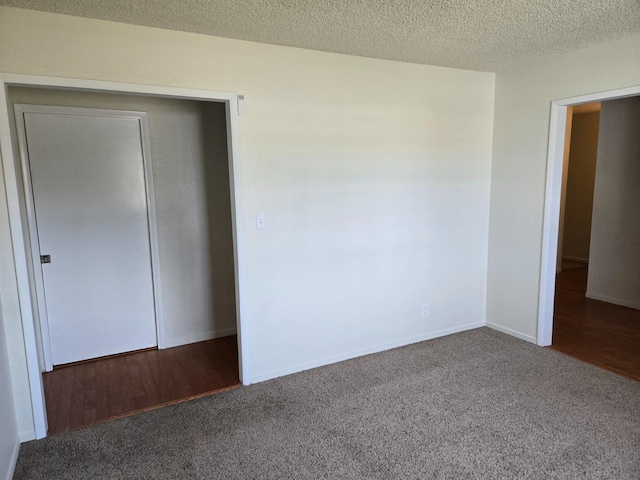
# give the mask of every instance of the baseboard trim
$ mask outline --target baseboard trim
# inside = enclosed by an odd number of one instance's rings
[[[14,475],[20,448],[20,439],[16,437],[16,443],[15,441],[14,449],[9,460],[8,469],[6,473],[6,480],[12,480]]]
[[[537,340],[535,337],[528,335],[522,333],[503,326],[498,325],[487,321],[486,325],[487,327],[506,334],[537,345]]]
[[[563,260],[574,261],[584,263],[589,263],[589,259],[588,258],[584,258],[571,256],[564,256],[563,254],[562,258]]]
[[[485,322],[477,322],[459,326],[418,335],[379,344],[373,346],[356,349],[340,354],[330,356],[278,369],[265,372],[252,376],[251,383],[256,383],[311,369],[347,360],[354,358],[400,347],[448,335],[478,328],[485,326]]]
[[[20,443],[22,443],[36,439],[36,435],[35,430],[30,430],[28,431],[21,432],[20,431],[19,436]]]
[[[175,338],[169,338],[165,339],[165,344],[163,348],[169,348],[213,339],[237,334],[237,328],[231,328],[229,329],[198,333]]]
[[[622,299],[617,298],[604,295],[597,294],[587,291],[585,295],[587,298],[591,299],[605,302],[621,306],[635,309],[640,310],[640,303],[629,301]]]

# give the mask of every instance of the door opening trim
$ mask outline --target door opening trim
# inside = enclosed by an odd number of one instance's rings
[[[559,226],[560,208],[561,199],[565,141],[565,133],[567,118],[567,107],[582,104],[603,101],[640,95],[640,86],[625,88],[557,100],[551,102],[550,128],[546,176],[540,279],[537,334],[537,345],[542,346],[548,346],[552,344],[553,319]]]
[[[249,360],[250,330],[246,317],[246,300],[244,240],[241,167],[238,136],[238,93],[225,92],[79,79],[18,74],[0,73],[0,150],[8,208],[20,313],[23,332],[34,429],[22,435],[21,441],[45,437],[47,433],[46,409],[39,357],[36,327],[35,295],[32,289],[29,271],[30,257],[30,245],[28,225],[23,221],[25,210],[19,173],[17,167],[19,160],[12,141],[14,134],[10,119],[13,113],[8,101],[8,87],[15,86],[50,88],[55,89],[134,94],[179,99],[219,102],[224,103],[226,112],[230,186],[231,195],[236,297],[236,308],[238,343],[238,357],[240,381],[246,385],[250,380]]]

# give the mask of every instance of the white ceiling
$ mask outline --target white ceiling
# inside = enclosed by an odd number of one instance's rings
[[[640,33],[640,0],[207,0],[0,0],[0,4],[24,8],[225,37],[332,52],[426,64],[487,71],[500,71],[529,60],[542,58],[602,42]]]

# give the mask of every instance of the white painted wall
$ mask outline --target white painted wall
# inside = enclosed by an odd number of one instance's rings
[[[0,313],[0,479],[11,479],[17,458],[20,440],[18,434],[12,386],[4,324],[1,310]]]
[[[563,238],[562,253],[564,257],[589,261],[591,226],[598,143],[599,111],[587,113],[573,114],[572,123],[566,192],[566,203],[563,230]]]
[[[225,110],[223,103],[210,103],[138,96],[12,87],[8,90],[11,104],[18,103],[142,111],[147,112],[148,116],[158,227],[158,237],[163,295],[162,302],[167,346],[173,346],[235,333],[236,326],[230,194],[226,142]]]
[[[484,324],[485,315],[489,187],[494,96],[494,74],[418,65],[302,50],[10,8],[0,8],[0,71],[231,91],[246,94],[246,115],[239,118],[239,140],[242,165],[246,263],[246,331],[251,350],[249,364],[252,382],[359,354]],[[8,291],[5,312],[14,342],[22,342],[13,271],[9,267],[0,280]],[[10,266],[11,253],[3,192],[0,198],[0,256],[4,265]],[[27,385],[23,350],[15,347],[13,375],[17,386]],[[266,213],[267,229],[255,230],[255,213]],[[420,303],[430,303],[431,317],[420,318]],[[28,391],[18,391],[20,404],[28,406]],[[22,410],[21,426],[29,421]]]
[[[489,324],[532,342],[536,339],[542,240],[543,215],[551,101],[590,93],[640,85],[640,34],[622,40],[593,46],[548,60],[535,62],[497,74],[492,171],[488,275],[487,320]]]
[[[612,303],[640,309],[640,221],[640,137],[640,96],[603,102],[600,117],[600,129],[598,145],[591,236],[591,247],[587,291],[587,297]]]

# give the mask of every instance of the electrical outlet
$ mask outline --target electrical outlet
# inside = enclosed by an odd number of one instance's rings
[[[429,315],[429,305],[427,304],[422,304],[421,307],[421,317],[428,317]]]

